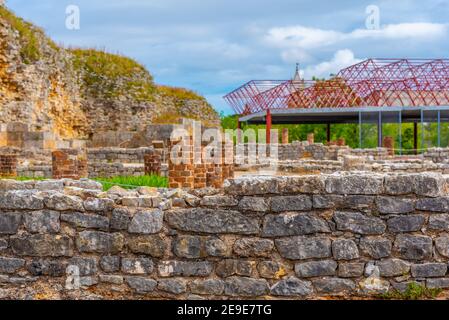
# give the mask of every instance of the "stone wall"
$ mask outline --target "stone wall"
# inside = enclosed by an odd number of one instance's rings
[[[279,158],[278,169],[285,172],[300,173],[329,173],[347,170],[359,170],[375,172],[422,172],[431,171],[443,173],[449,173],[449,165],[448,160],[449,148],[433,148],[418,156],[389,156],[387,148],[365,149],[351,149],[346,146],[325,146],[321,144],[309,144],[305,142],[294,142],[290,144],[279,145]],[[89,177],[107,177],[123,175],[145,175],[144,155],[155,150],[161,153],[161,175],[168,176],[167,158],[168,150],[161,140],[162,149],[153,149],[153,147],[133,148],[119,148],[115,147],[101,148],[87,148]],[[0,147],[0,154],[16,154],[18,159],[17,173],[19,176],[52,178],[51,166],[51,151],[35,148],[26,149],[15,147]],[[237,171],[254,170],[265,167],[266,163],[255,165],[237,165]],[[357,157],[359,165],[346,167],[345,160],[352,157]],[[213,179],[212,174],[216,169],[207,168],[210,179]],[[246,157],[248,153],[248,143],[244,146]]]
[[[308,141],[302,142],[296,141],[289,144],[279,144],[278,147],[279,160],[283,161],[288,160],[310,159],[317,160],[339,160],[345,155],[361,156],[377,160],[391,158],[389,154],[389,150],[386,148],[360,149],[351,149],[350,147],[343,145],[331,145],[327,146],[320,143],[309,143]],[[248,143],[244,146],[246,154],[248,149]]]
[[[139,176],[145,174],[144,159],[145,154],[155,152],[151,146],[147,148],[139,148],[135,149],[121,148],[93,148],[87,149],[88,163],[89,177],[93,178],[98,177],[129,176]]]
[[[449,157],[449,148],[431,148],[427,150],[423,153],[423,155],[424,159],[432,161],[436,163],[448,163]]]
[[[335,174],[294,177],[244,177],[226,182],[223,190],[206,189],[188,193],[178,190],[142,188],[130,192],[116,187],[104,194],[99,184],[88,180],[56,180],[33,182],[0,181],[0,294],[1,298],[70,299],[149,299],[276,298],[309,299],[332,296],[376,296],[394,288],[403,291],[410,282],[417,282],[430,288],[449,288],[447,272],[449,256],[449,176],[437,174],[392,175],[369,174]]]
[[[103,163],[117,163],[115,162],[124,163],[144,163],[144,155],[149,152],[153,152],[154,149],[151,146],[146,148],[91,148],[87,149],[88,162]]]

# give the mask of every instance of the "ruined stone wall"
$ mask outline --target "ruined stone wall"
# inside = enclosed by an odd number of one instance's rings
[[[25,121],[32,132],[36,132],[36,136],[29,139],[37,142],[64,139],[87,139],[100,132],[119,131],[137,133],[148,125],[158,121],[172,122],[173,118],[190,117],[213,123],[219,123],[219,116],[204,98],[184,89],[157,86],[153,83],[152,76],[144,67],[125,57],[108,54],[103,51],[67,49],[57,45],[45,35],[41,29],[25,22],[4,7],[0,8],[0,124],[6,124],[17,121]],[[88,59],[97,61],[94,68],[88,65]],[[48,132],[49,137],[39,137],[41,131]],[[20,28],[12,21],[20,21]],[[0,132],[0,145],[4,139]],[[117,141],[123,137],[117,134]],[[132,68],[130,73],[127,67]]]
[[[388,148],[358,149],[352,149],[347,146],[331,145],[327,146],[320,143],[310,143],[306,141],[304,142],[295,141],[295,142],[288,144],[278,144],[278,150],[279,160],[283,161],[290,160],[308,159],[319,160],[339,160],[345,155],[351,155],[371,158],[377,160],[389,158]],[[248,143],[243,147],[247,155]]]
[[[436,163],[447,163],[449,159],[449,148],[432,148],[427,150],[423,153],[423,155],[424,159],[432,161]]]
[[[112,163],[116,162],[125,163],[144,163],[144,156],[146,153],[153,152],[154,149],[149,147],[150,148],[137,148],[133,149],[123,148],[91,148],[87,149],[87,153],[89,162],[104,163]]]
[[[393,289],[404,290],[409,283],[416,281],[430,288],[449,288],[447,272],[449,256],[449,176],[434,174],[393,175],[367,174],[336,174],[294,177],[265,177],[241,178],[227,181],[223,190],[206,189],[188,193],[178,190],[142,188],[130,192],[116,187],[105,194],[98,183],[87,180],[63,180],[32,182],[0,180],[0,298],[26,298],[47,299],[72,298],[90,299],[113,298],[144,299],[279,298],[308,299],[327,296],[373,296]]]
[[[92,149],[87,149],[89,177],[95,178],[96,177],[131,176],[145,175],[144,166],[144,155],[149,152],[153,152],[153,148],[125,149],[127,148],[90,148]]]
[[[389,152],[390,149],[386,148],[374,148],[370,149],[348,149],[347,154],[362,157],[364,157],[376,160],[388,159],[392,157],[391,156]]]

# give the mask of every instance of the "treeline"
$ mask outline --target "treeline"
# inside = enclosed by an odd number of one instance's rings
[[[388,123],[382,125],[382,133],[383,137],[390,136],[395,139],[395,148],[398,150],[401,142],[402,144],[403,153],[408,153],[414,149],[414,125],[411,123],[404,123],[401,125],[394,123]],[[300,125],[273,125],[272,128],[279,130],[279,139],[281,139],[281,132],[282,128],[289,128],[289,141],[306,141],[308,133],[314,133],[315,138],[315,142],[327,143],[327,125],[302,124]],[[360,148],[360,129],[358,124],[331,124],[331,141],[335,141],[340,138],[344,138],[347,145],[353,148]],[[418,149],[424,149],[438,146],[438,123],[424,123],[424,125],[418,124],[417,139],[417,143]],[[376,148],[378,139],[377,124],[362,124],[362,148]],[[228,116],[221,114],[221,124],[224,129],[236,129],[238,116],[234,115]],[[447,147],[449,143],[449,123],[441,123],[440,128],[440,147]],[[257,131],[259,129],[265,129],[265,125],[251,125],[241,124],[242,129],[251,128]]]

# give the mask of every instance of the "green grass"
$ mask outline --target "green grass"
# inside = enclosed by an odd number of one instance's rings
[[[147,176],[119,176],[108,178],[98,178],[92,179],[102,184],[105,192],[114,186],[119,186],[126,189],[134,189],[141,186],[155,187],[159,187],[164,188],[168,187],[168,178],[155,175]]]
[[[97,93],[99,84],[102,92],[106,97],[115,98],[123,94],[128,93],[138,101],[153,101],[155,92],[157,90],[150,73],[146,70],[144,66],[132,59],[118,54],[109,53],[103,50],[74,48],[68,49],[73,55],[73,65],[76,70],[83,70],[83,86],[88,89],[91,88],[93,94]]]
[[[430,299],[434,299],[443,291],[440,289],[431,289],[417,283],[409,283],[404,293],[397,290],[393,290],[379,296],[383,299],[402,300],[417,300]]]
[[[134,189],[143,186],[153,187],[164,188],[168,187],[168,178],[155,175],[147,175],[143,176],[119,176],[108,178],[97,178],[91,179],[100,182],[103,186],[104,191],[110,190],[109,189],[114,186],[119,186],[125,189]],[[0,179],[11,179],[19,181],[28,181],[32,180],[37,181],[49,180],[46,178],[36,177],[29,177],[22,176],[18,177],[6,177],[4,178],[0,177]]]
[[[74,65],[78,68],[83,68],[91,73],[92,77],[99,76],[103,76],[111,79],[115,79],[123,77],[131,77],[136,73],[147,72],[144,66],[143,66],[132,59],[118,54],[114,54],[95,49],[68,49],[75,56]],[[95,78],[89,79],[88,77],[87,81],[97,82],[101,79]],[[148,74],[148,75],[152,81],[152,76]]]
[[[18,176],[20,177],[4,178],[2,179],[11,179],[19,181],[31,181],[29,180],[40,181],[47,180],[47,178],[41,177],[34,177]]]
[[[158,90],[160,94],[172,97],[174,97],[179,100],[183,101],[184,100],[194,100],[205,101],[205,98],[194,92],[194,91],[183,88],[175,87],[171,87],[162,85],[158,85]]]

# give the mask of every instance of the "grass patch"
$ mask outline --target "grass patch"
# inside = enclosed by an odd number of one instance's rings
[[[101,183],[105,192],[114,186],[119,186],[126,189],[134,189],[141,186],[156,187],[164,188],[168,187],[168,178],[155,175],[145,176],[119,176],[108,178],[96,178],[92,180],[94,180]]]
[[[196,100],[205,101],[205,98],[190,90],[183,88],[166,86],[162,85],[158,85],[158,91],[163,95],[173,97],[179,100]]]
[[[144,176],[119,176],[108,178],[96,178],[90,179],[97,181],[103,185],[103,190],[106,191],[115,186],[119,186],[125,189],[134,189],[143,186],[162,188],[168,188],[168,178],[155,175],[146,175]],[[18,181],[39,181],[48,180],[48,178],[38,177],[32,177],[21,176],[17,177],[0,177],[0,179],[12,179]]]
[[[131,77],[136,73],[143,72],[147,72],[145,68],[134,60],[130,58],[117,54],[113,54],[103,51],[95,49],[68,49],[74,56],[74,65],[79,69],[83,68],[90,72],[91,79],[87,78],[86,80],[89,84],[89,80],[94,83],[100,80],[99,78],[95,78],[94,76],[102,76],[111,79],[115,79],[123,77]],[[152,78],[150,74],[149,76],[152,81]]]
[[[16,177],[5,177],[0,179],[12,179],[18,181],[31,181],[29,180],[39,181],[48,180],[48,178],[40,177],[33,177],[20,176]]]
[[[380,298],[384,299],[399,300],[415,300],[434,299],[443,291],[437,288],[433,289],[427,288],[424,286],[417,283],[409,283],[404,293],[397,290],[393,290],[381,295]]]
[[[153,78],[143,65],[130,58],[117,54],[112,54],[101,50],[93,49],[68,49],[73,55],[73,65],[76,70],[83,70],[83,86],[89,90],[91,90],[91,94],[97,94],[100,87],[102,92],[106,97],[115,98],[123,94],[129,94],[138,101],[153,101],[155,93],[157,89],[153,82]]]

